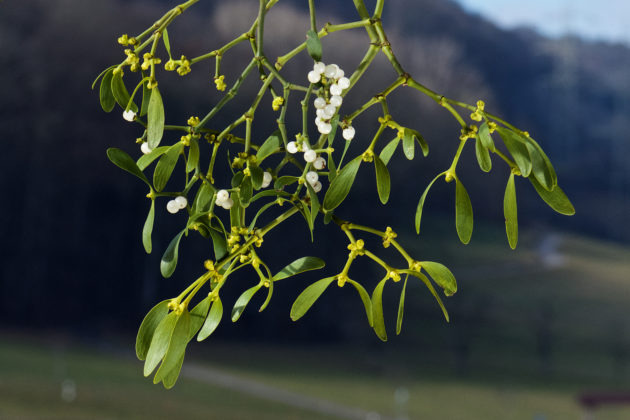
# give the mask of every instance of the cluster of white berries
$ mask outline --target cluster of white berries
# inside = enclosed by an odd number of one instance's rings
[[[222,189],[217,192],[216,199],[215,203],[225,209],[228,210],[232,207],[234,203],[230,196],[229,192],[226,190]]]
[[[335,64],[326,65],[320,61],[314,64],[313,70],[308,73],[308,80],[312,83],[319,83],[324,77],[330,84],[329,89],[330,97],[328,100],[324,97],[320,96],[315,99],[314,104],[316,111],[316,117],[315,121],[319,132],[322,134],[328,134],[333,130],[330,121],[337,112],[343,101],[342,92],[350,87],[350,80],[344,76],[344,71]],[[352,137],[355,135],[353,129]]]
[[[180,210],[186,207],[188,203],[186,197],[182,196],[179,196],[174,199],[169,201],[166,206],[168,212],[172,214],[176,213]]]
[[[305,176],[306,180],[311,186],[316,193],[317,193],[322,190],[322,185],[320,181],[319,182],[319,177],[317,173],[313,171],[309,171]]]

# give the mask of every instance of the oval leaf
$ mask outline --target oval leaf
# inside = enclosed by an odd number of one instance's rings
[[[168,348],[173,330],[174,330],[179,317],[175,312],[171,312],[161,320],[156,329],[151,341],[151,343],[147,353],[143,371],[145,377],[151,374],[151,373],[164,357]]]
[[[554,182],[554,178],[550,170],[550,168],[545,161],[543,157],[536,147],[529,143],[525,145],[528,149],[531,158],[532,164],[532,174],[546,190],[551,191],[555,185]]]
[[[378,155],[374,155],[374,159],[376,178],[377,187],[379,198],[382,204],[386,204],[389,198],[391,185],[390,176],[389,172],[386,166],[383,162]]]
[[[162,379],[163,384],[166,389],[171,389],[175,384],[177,380],[183,364],[184,359],[184,355],[183,353],[173,369],[165,375]]]
[[[322,55],[322,45],[317,33],[313,30],[309,30],[306,35],[306,44],[307,50],[310,56],[316,61],[321,61]]]
[[[347,278],[347,282],[353,285],[359,294],[365,308],[366,314],[370,327],[373,327],[372,303],[370,296],[363,286],[357,282]]]
[[[223,313],[223,308],[221,300],[217,297],[216,301],[213,301],[208,316],[205,321],[200,332],[197,337],[197,341],[203,341],[215,331],[219,324],[221,320]]]
[[[339,173],[332,182],[329,187],[324,198],[323,207],[327,210],[332,210],[339,206],[347,196],[351,189],[362,161],[362,157],[358,156],[347,164]]]
[[[138,167],[142,170],[146,169],[150,164],[165,153],[169,148],[169,146],[161,146],[152,150],[150,153],[142,155],[137,161]]]
[[[248,289],[244,292],[241,295],[237,300],[233,308],[231,316],[232,322],[236,322],[239,319],[246,307],[249,302],[255,294],[262,286],[262,283],[252,287]]]
[[[482,171],[486,172],[490,171],[492,167],[492,163],[490,155],[488,150],[483,144],[477,135],[476,142],[476,155],[478,163]]]
[[[382,298],[383,289],[387,280],[388,279],[383,279],[378,283],[373,292],[372,297],[372,308],[373,328],[377,336],[383,341],[387,341],[387,336],[384,321],[383,311]]]
[[[468,244],[471,238],[473,229],[473,211],[471,201],[465,188],[458,178],[456,180],[456,198],[455,202],[456,212],[456,229],[461,242],[465,244]]]
[[[403,151],[405,155],[408,160],[413,160],[415,153],[415,143],[414,138],[412,132],[408,128],[404,128],[403,135]]]
[[[165,117],[163,103],[160,92],[156,86],[151,90],[151,94],[148,107],[147,136],[149,147],[153,149],[160,145],[159,144],[163,136]]]
[[[183,358],[188,341],[188,336],[190,328],[190,315],[188,310],[184,310],[178,317],[176,324],[170,339],[169,344],[161,365],[155,375],[153,382],[156,384],[160,382],[164,377],[176,367],[181,358]]]
[[[291,308],[290,316],[293,321],[296,321],[302,317],[335,279],[335,277],[329,277],[316,282],[307,287],[296,299]]]
[[[432,180],[426,188],[421,197],[418,204],[415,216],[415,226],[417,234],[421,233],[420,232],[420,226],[424,203],[427,195],[431,187],[436,181],[438,179],[444,175],[444,173],[440,173]]]
[[[552,191],[548,191],[532,176],[528,177],[528,178],[541,198],[553,209],[560,214],[569,215],[575,215],[575,208],[563,191],[557,184]]]
[[[155,201],[156,200],[152,199],[150,209],[147,217],[144,224],[142,234],[142,242],[145,250],[148,255],[152,252],[152,239],[151,239],[154,222],[155,210]]]
[[[99,92],[99,97],[101,106],[104,111],[110,113],[116,105],[116,101],[113,95],[111,88],[111,82],[113,74],[113,70],[109,69],[104,75],[101,81]]]
[[[255,190],[259,190],[261,188],[264,176],[264,171],[259,166],[255,165],[250,165],[249,167],[251,175],[252,183],[253,186]]]
[[[111,80],[111,90],[115,100],[123,109],[127,109],[128,104],[129,105],[129,109],[137,113],[138,109],[137,105],[133,102],[130,103],[130,96],[123,81],[122,77],[120,73],[117,74],[113,73]]]
[[[531,158],[526,144],[522,138],[511,130],[501,127],[497,127],[497,130],[509,152],[512,156],[522,175],[526,177],[531,173],[532,167]]]
[[[428,144],[424,138],[418,131],[414,130],[410,130],[415,140],[417,141],[421,148],[424,157],[428,156],[429,152],[429,148]]]
[[[107,151],[107,155],[111,162],[120,168],[134,175],[146,183],[150,188],[150,184],[147,178],[134,161],[128,154],[120,149],[116,148],[108,148]]]
[[[267,157],[279,151],[282,144],[281,135],[280,130],[276,130],[270,135],[260,147],[257,152],[256,157],[256,162],[259,164]]]
[[[163,156],[161,156],[155,169],[153,177],[154,186],[155,190],[159,192],[163,190],[171,176],[184,146],[180,141],[170,147]]]
[[[506,232],[509,244],[512,249],[516,248],[518,240],[518,229],[517,208],[517,204],[515,188],[514,173],[511,173],[506,188],[504,198],[504,213],[506,228]]]
[[[400,141],[400,137],[396,137],[387,144],[382,150],[380,154],[380,158],[386,166],[388,164]]]
[[[188,159],[186,163],[186,171],[189,173],[193,171],[197,168],[199,161],[199,155],[200,153],[198,141],[195,139],[191,139],[189,149],[188,155]]]
[[[485,148],[493,152],[497,151],[496,150],[495,145],[490,133],[489,128],[485,121],[479,128],[478,132],[478,136],[481,142]]]
[[[272,280],[275,281],[281,280],[298,274],[304,272],[323,268],[325,265],[325,261],[319,258],[307,256],[308,257],[303,257],[296,260],[282,269],[277,274],[273,276]]]
[[[168,314],[168,305],[171,299],[168,299],[157,304],[149,311],[143,320],[138,331],[135,348],[137,356],[139,360],[145,360],[156,329],[159,324]]]
[[[208,315],[209,310],[212,302],[210,296],[207,296],[197,304],[190,312],[190,327],[188,335],[188,342],[195,336],[202,326]]]
[[[184,233],[184,229],[172,239],[163,255],[161,260],[160,267],[161,273],[163,277],[168,278],[172,275],[175,270],[177,264],[178,258],[178,249],[181,238]]]
[[[440,263],[429,261],[422,261],[420,264],[433,280],[437,284],[443,289],[446,296],[452,296],[457,290],[457,285],[455,277],[447,267]]]
[[[403,318],[404,310],[404,306],[406,290],[408,278],[408,275],[407,275],[404,282],[399,301],[396,328],[396,334],[399,335],[401,331],[402,327]]]

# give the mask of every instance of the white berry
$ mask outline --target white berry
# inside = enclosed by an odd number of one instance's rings
[[[345,128],[342,133],[343,138],[348,141],[353,139],[355,135],[355,130],[352,126],[348,126],[350,127]]]
[[[136,114],[135,112],[129,109],[130,110],[125,110],[123,113],[123,117],[126,121],[133,122],[135,118]]]
[[[322,62],[316,62],[313,67],[313,71],[319,74],[322,74],[325,70],[326,65]]]
[[[323,119],[324,119],[328,120],[332,118],[336,111],[336,107],[335,109],[334,105],[328,105],[324,108]]]
[[[227,210],[228,210],[232,207],[234,203],[232,199],[231,198],[227,198],[226,200],[221,202],[221,207]]]
[[[313,189],[315,193],[317,193],[322,190],[322,185],[320,181],[316,181],[312,186]]]
[[[180,209],[179,205],[178,204],[175,200],[171,200],[167,203],[166,207],[168,212],[172,214],[173,214],[177,213]]]
[[[317,97],[314,101],[314,104],[315,108],[320,109],[326,106],[326,101],[325,99],[321,97]]]
[[[268,187],[271,183],[272,179],[273,179],[271,173],[267,172],[264,172],[261,187],[264,188]]]
[[[223,189],[217,192],[217,202],[223,202],[230,198],[230,195],[228,191]]]
[[[141,151],[143,154],[147,154],[151,152],[152,150],[149,146],[147,142],[143,142],[141,145]]]
[[[316,152],[312,150],[307,150],[304,154],[304,159],[305,161],[310,163],[316,160],[317,156]]]
[[[317,182],[319,178],[317,173],[313,171],[309,171],[305,176],[308,183],[312,185]]]
[[[318,131],[322,134],[329,134],[332,130],[332,125],[329,123],[322,123],[318,125]]]
[[[188,203],[187,198],[183,196],[179,196],[174,199],[180,210],[186,207]]]
[[[337,85],[342,89],[344,90],[348,88],[350,85],[350,80],[344,76],[337,81]]]
[[[340,107],[343,101],[342,97],[338,95],[333,95],[330,99],[330,104],[338,108]]]
[[[319,157],[313,162],[313,167],[318,170],[321,170],[325,168],[326,164],[325,158]]]
[[[336,95],[341,95],[341,94],[343,90],[337,83],[334,84],[330,86],[330,91],[331,95],[335,96]]]
[[[337,71],[340,68],[335,64],[330,64],[326,66],[325,65],[324,75],[328,78],[332,78],[336,75]]]
[[[297,152],[298,150],[297,145],[295,141],[292,141],[287,144],[287,151],[292,154],[298,153]]]
[[[339,79],[344,77],[345,73],[341,68],[338,68],[338,69],[334,77],[335,79]]]
[[[321,74],[314,71],[310,71],[307,76],[310,83],[318,83],[321,79]]]

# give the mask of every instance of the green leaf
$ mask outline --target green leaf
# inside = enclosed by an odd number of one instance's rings
[[[442,311],[445,318],[447,322],[451,322],[450,321],[449,315],[440,297],[433,286],[428,278],[422,273],[411,270],[403,270],[404,273],[409,274],[421,280],[429,290],[436,300]]]
[[[478,136],[481,142],[485,148],[495,153],[496,148],[493,140],[490,133],[489,128],[485,121],[479,128],[478,132]]]
[[[528,145],[532,145],[535,149],[540,158],[541,158],[546,166],[545,177],[550,176],[551,180],[550,188],[544,187],[550,192],[557,184],[557,175],[553,166],[551,162],[540,145],[536,141],[530,137],[522,136]],[[542,179],[538,181],[543,185],[545,184]],[[534,158],[532,155],[532,162],[534,165]]]
[[[258,190],[261,188],[264,176],[264,172],[259,166],[255,165],[250,165],[249,167],[251,175],[251,179],[254,189]]]
[[[189,341],[195,336],[202,326],[207,318],[211,303],[212,303],[210,296],[207,296],[197,304],[190,312],[190,328],[188,334],[187,340]]]
[[[275,281],[281,280],[307,271],[319,269],[323,268],[325,265],[325,261],[319,258],[307,256],[298,259],[294,261],[290,264],[285,267],[273,276],[272,280]]]
[[[427,195],[431,187],[436,181],[436,180],[445,175],[445,173],[440,173],[432,180],[426,188],[422,195],[420,199],[416,210],[415,219],[415,226],[417,234],[421,233],[420,232],[420,226],[424,203]]]
[[[265,300],[259,309],[259,312],[262,312],[268,305],[271,299],[273,293],[274,287],[273,281],[269,280],[268,294]],[[260,278],[264,281],[267,279],[265,279]]]
[[[415,143],[412,132],[408,128],[404,128],[403,133],[403,151],[405,155],[408,160],[413,160],[415,153]]]
[[[429,261],[422,261],[420,263],[422,267],[434,281],[437,284],[443,289],[446,296],[451,296],[457,292],[457,285],[455,277],[447,267],[440,263]]]
[[[170,339],[169,344],[161,365],[155,375],[153,382],[156,384],[160,382],[168,373],[176,367],[179,361],[184,355],[188,341],[188,336],[190,328],[190,315],[188,310],[184,310],[179,316]]]
[[[143,154],[137,161],[138,167],[142,170],[146,169],[150,164],[165,153],[169,148],[169,146],[160,146],[153,150],[147,154]]]
[[[370,296],[363,286],[357,282],[347,278],[347,282],[353,285],[359,294],[365,308],[366,314],[370,327],[374,327],[373,326],[372,302]]]
[[[518,240],[518,229],[517,206],[516,192],[515,189],[514,173],[511,173],[506,187],[503,206],[506,228],[506,232],[509,244],[512,249],[516,248]]]
[[[388,143],[382,150],[380,154],[380,158],[386,166],[388,164],[400,141],[400,137],[396,137]]]
[[[160,158],[154,171],[153,178],[154,187],[156,191],[160,192],[164,189],[170,178],[179,158],[184,146],[180,141],[170,147]]]
[[[113,70],[109,69],[111,70],[106,71],[101,82],[99,90],[99,97],[101,106],[104,111],[108,113],[112,111],[115,106],[116,102],[111,89],[111,82],[113,74],[112,75]]]
[[[215,256],[215,260],[219,260],[224,257],[227,253],[227,242],[225,238],[220,233],[213,229],[210,229],[209,232],[212,239],[213,245],[213,251]]]
[[[332,153],[328,153],[328,161],[327,165],[329,170],[328,174],[328,178],[329,182],[331,182],[335,179],[337,175],[337,171],[335,162]]]
[[[418,131],[411,129],[410,130],[415,140],[417,141],[421,148],[424,157],[428,156],[429,152],[429,148],[428,144],[424,138]]]
[[[300,213],[304,218],[307,223],[307,225],[309,229],[310,236],[312,242],[314,240],[313,233],[314,229],[313,222],[313,218],[311,217],[311,213],[307,204],[303,201],[298,201],[300,202],[295,203],[296,207],[299,209]]]
[[[159,324],[167,315],[169,311],[168,306],[170,299],[167,299],[154,306],[147,314],[144,318],[140,326],[136,339],[136,354],[139,360],[145,360],[156,329]]]
[[[476,138],[476,155],[478,163],[482,171],[486,172],[490,171],[492,167],[492,163],[490,155],[488,150],[483,144],[478,135]]]
[[[231,195],[232,200],[234,201],[234,205],[229,209],[230,217],[230,225],[232,226],[241,227],[241,209],[239,193],[238,191],[233,191]]]
[[[203,341],[215,331],[219,324],[222,318],[223,312],[223,306],[221,300],[217,297],[215,301],[213,301],[208,315],[197,337],[197,341]]]
[[[100,79],[109,71],[114,69],[118,65],[113,65],[109,67],[108,67],[105,69],[96,77],[91,86],[92,91],[93,90]]]
[[[526,146],[530,155],[532,163],[532,174],[546,190],[550,191],[555,187],[554,181],[554,177],[552,174],[553,168],[550,169],[545,160],[536,147],[529,143],[527,143]]]
[[[152,199],[150,209],[147,217],[144,224],[142,234],[142,242],[145,250],[148,255],[152,252],[152,242],[151,237],[154,223],[155,209],[155,201],[156,200]]]
[[[159,144],[163,136],[165,119],[164,108],[161,95],[157,87],[153,87],[149,101],[148,109],[147,132],[148,145],[152,149],[156,148]]]
[[[150,188],[151,186],[147,178],[134,161],[127,153],[120,149],[116,148],[108,148],[107,151],[107,155],[110,161],[120,168],[134,175],[146,183]]]
[[[328,148],[329,146],[330,148],[334,141],[339,123],[339,114],[336,114],[332,119],[330,122],[331,126],[331,130],[329,134],[328,135]]]
[[[563,191],[557,184],[552,191],[548,191],[537,181],[535,177],[531,176],[528,178],[536,190],[539,195],[552,209],[561,214],[568,215],[575,215],[575,208]]]
[[[386,204],[389,198],[391,185],[390,176],[387,166],[383,162],[378,155],[374,155],[374,159],[376,178],[377,188],[379,197],[382,204]]]
[[[163,376],[162,381],[165,389],[171,389],[175,384],[177,380],[183,364],[185,354],[182,354],[180,358],[174,367],[167,374]]]
[[[372,308],[373,328],[378,337],[383,341],[387,341],[387,335],[385,326],[384,321],[382,299],[382,295],[384,287],[388,279],[383,279],[378,283],[373,292],[372,297]]]
[[[243,181],[245,177],[244,171],[240,171],[236,173],[232,176],[231,183],[232,188],[236,188],[240,186]]]
[[[312,186],[308,182],[306,183],[311,203],[310,215],[311,217],[311,224],[314,225],[317,216],[319,212],[320,207],[320,203],[317,194],[314,190]]]
[[[299,177],[291,176],[282,176],[278,178],[277,178],[274,184],[274,189],[277,190],[282,190],[285,186],[290,185],[298,181]]]
[[[147,114],[152,90],[148,88],[148,83],[143,83],[142,88],[142,101],[141,103],[139,116],[144,116]]]
[[[323,207],[327,210],[332,210],[339,206],[347,196],[353,184],[362,161],[362,156],[357,156],[357,157],[344,166],[337,176],[332,182],[329,187],[324,198]]]
[[[189,149],[188,155],[188,159],[186,163],[186,172],[190,173],[196,169],[198,165],[199,161],[199,157],[200,153],[198,141],[195,139],[191,139]]]
[[[267,157],[279,151],[283,143],[282,144],[281,134],[280,130],[276,130],[270,135],[260,147],[257,152],[256,157],[256,162],[259,164]]]
[[[145,377],[150,375],[163,358],[166,353],[174,330],[179,317],[175,312],[171,312],[160,321],[155,330],[147,353],[143,371]]]
[[[403,318],[404,310],[404,306],[406,290],[408,278],[408,275],[407,275],[403,284],[403,288],[402,288],[400,297],[399,302],[397,317],[396,330],[396,334],[399,335],[401,331],[402,327]]]
[[[511,130],[501,127],[497,127],[497,130],[501,137],[505,145],[512,156],[522,175],[526,177],[531,173],[532,167],[531,158],[526,144],[522,138]]]
[[[468,244],[471,238],[473,229],[473,211],[471,201],[465,188],[461,182],[456,177],[456,198],[455,202],[456,222],[456,229],[461,242],[465,244]]]
[[[129,104],[130,98],[130,96],[124,84],[122,77],[120,73],[117,74],[112,74],[111,85],[111,90],[116,102],[124,109],[128,109],[127,108],[128,103],[130,110],[137,113],[138,109],[137,105],[133,102]]]
[[[316,282],[307,287],[296,299],[291,308],[290,316],[293,321],[296,321],[302,317],[335,279],[335,277],[329,277]]]
[[[243,181],[240,185],[240,192],[239,196],[240,202],[243,207],[247,207],[253,195],[253,189],[252,180],[250,176],[246,176]]]
[[[170,59],[171,57],[171,50],[170,41],[168,33],[167,28],[164,28],[162,32],[162,37],[165,48],[169,57]]]
[[[204,182],[199,188],[195,197],[192,208],[194,213],[204,213],[209,211],[215,191],[214,187],[209,184]]]
[[[160,263],[160,267],[161,273],[164,278],[168,278],[172,275],[175,270],[177,264],[178,258],[178,250],[180,241],[185,230],[183,230],[172,239],[163,255]]]
[[[258,290],[262,287],[262,283],[261,283],[248,289],[240,295],[235,304],[233,308],[231,316],[232,322],[236,322],[239,319],[249,302]]]
[[[278,204],[277,203],[275,199],[274,201],[267,203],[264,205],[259,209],[250,223],[248,227],[248,230],[252,231],[255,227],[258,219],[266,210],[273,206]]]
[[[306,35],[306,47],[309,54],[315,61],[321,61],[322,55],[322,45],[317,33],[313,30],[309,30]]]

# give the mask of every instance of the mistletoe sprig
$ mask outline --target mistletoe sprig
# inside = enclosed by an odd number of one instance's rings
[[[179,245],[183,238],[194,232],[213,242],[213,254],[203,264],[202,274],[177,296],[158,303],[145,317],[137,334],[136,351],[147,376],[156,371],[153,382],[172,388],[179,375],[188,343],[196,336],[199,342],[213,334],[223,317],[222,289],[226,287],[237,287],[235,273],[249,267],[259,280],[241,294],[231,309],[231,319],[236,323],[254,295],[266,290],[266,298],[259,310],[267,308],[277,282],[309,270],[323,269],[325,262],[317,257],[301,257],[275,273],[257,253],[271,230],[296,214],[302,215],[312,236],[318,221],[336,224],[348,238],[348,259],[340,272],[311,284],[298,296],[291,309],[292,320],[301,318],[332,283],[354,286],[365,308],[368,322],[380,339],[387,340],[382,301],[383,288],[390,283],[401,283],[396,332],[400,334],[408,279],[419,279],[434,296],[447,321],[449,316],[435,285],[448,297],[457,291],[456,279],[448,268],[439,263],[411,258],[390,227],[380,230],[340,219],[334,212],[346,199],[362,166],[374,165],[378,197],[384,205],[388,202],[392,183],[387,165],[398,148],[409,161],[417,157],[416,145],[426,158],[430,148],[418,130],[400,125],[389,111],[387,97],[401,87],[411,87],[446,109],[460,123],[459,143],[450,167],[436,176],[421,195],[415,216],[415,228],[419,234],[423,208],[429,189],[441,178],[448,183],[455,181],[455,225],[461,242],[469,243],[473,228],[473,212],[470,198],[456,171],[463,148],[474,141],[479,168],[487,172],[492,168],[491,155],[496,155],[511,169],[503,201],[508,244],[515,249],[518,238],[515,178],[527,178],[541,197],[555,211],[569,215],[575,213],[572,205],[557,183],[557,175],[542,148],[525,132],[487,112],[481,100],[472,106],[435,93],[408,74],[396,58],[381,21],[385,0],[378,0],[371,15],[362,0],[353,0],[359,20],[317,28],[314,0],[308,0],[311,24],[304,42],[272,62],[264,53],[265,16],[278,0],[259,0],[258,14],[250,29],[221,47],[194,58],[173,55],[167,27],[199,0],[190,0],[174,8],[137,36],[122,35],[117,41],[125,47],[125,60],[104,70],[94,84],[100,80],[100,103],[107,113],[120,106],[125,120],[140,124],[140,157],[135,159],[121,149],[108,149],[110,161],[147,184],[150,209],[141,236],[146,253],[151,253],[156,202],[166,200],[167,213],[185,212],[187,217],[181,231],[171,240],[160,261],[161,274],[168,279],[175,271],[179,257]],[[192,116],[184,123],[168,125],[158,77],[161,71],[175,71],[182,77],[214,58],[213,83],[224,95],[203,117]],[[339,65],[322,63],[322,38],[339,31],[365,29],[370,40],[365,55],[354,71],[346,73]],[[386,56],[398,77],[354,111],[344,109],[344,100],[380,52]],[[248,109],[225,126],[219,125],[214,117],[237,95],[244,81],[255,76],[261,84]],[[383,269],[384,275],[369,294],[364,285],[350,278],[350,268],[360,256],[373,261]],[[250,43],[252,58],[238,76],[226,78],[221,69],[222,57],[239,43]],[[255,116],[264,100],[278,113],[276,130],[262,138],[254,127]],[[305,51],[313,58],[313,67],[306,69],[304,80],[291,81],[281,72],[286,63]],[[380,236],[383,248],[394,247],[405,262],[402,266],[382,260],[357,234]],[[372,135],[354,127],[352,121],[375,104],[383,110],[378,129]],[[219,184],[226,174],[215,174],[215,161],[225,155],[231,163],[230,185]],[[301,107],[302,127],[287,127],[285,118],[288,107]],[[175,186],[171,178],[179,162],[183,162],[183,185]],[[351,142],[366,149],[346,160]],[[383,139],[393,130],[395,137],[383,146]],[[233,134],[244,125],[244,138]],[[271,213],[271,219],[265,224],[260,221]],[[470,112],[470,124],[461,114]],[[131,94],[126,87],[135,84]],[[503,146],[496,144],[496,133]]]

